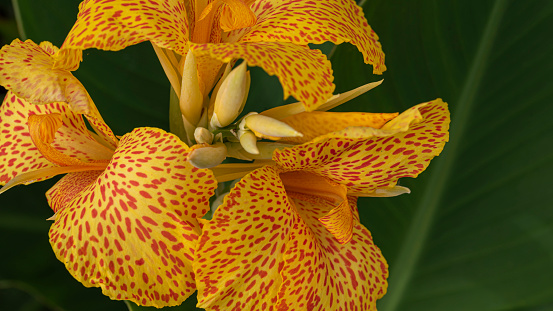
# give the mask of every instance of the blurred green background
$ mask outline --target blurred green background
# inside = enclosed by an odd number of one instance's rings
[[[452,114],[451,138],[444,151],[418,179],[402,179],[401,184],[410,188],[413,193],[395,198],[361,199],[359,205],[362,221],[369,229],[390,265],[389,292],[378,304],[379,311],[414,310],[483,310],[553,310],[553,189],[550,177],[553,173],[553,80],[550,76],[553,71],[553,2],[548,0],[510,1],[369,0],[362,3],[369,22],[378,34],[385,50],[388,69],[383,75],[384,85],[342,106],[340,110],[384,112],[401,111],[413,105],[440,97],[449,103]],[[73,279],[56,259],[48,243],[49,222],[44,220],[52,215],[43,194],[56,180],[15,188],[0,196],[0,310],[128,310],[123,302],[111,301],[95,289],[87,289]],[[75,74],[86,87],[109,125],[119,136],[138,126],[155,126],[168,129],[169,86],[149,42],[115,53],[87,49],[80,69]],[[37,42],[47,40],[60,46],[76,18],[79,0],[0,0],[0,33],[2,44],[8,44],[14,37],[29,38]],[[355,47],[345,44],[330,52],[338,93],[382,78],[372,75],[372,67],[364,64]],[[282,92],[277,80],[254,68],[254,77],[247,109],[258,111],[283,103]],[[194,300],[190,299],[177,310],[194,310]]]

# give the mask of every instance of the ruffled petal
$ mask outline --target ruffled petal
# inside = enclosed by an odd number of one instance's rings
[[[17,95],[19,97],[35,104],[43,104],[55,102],[64,102],[68,103],[72,110],[77,113],[90,113],[92,105],[88,93],[82,85],[69,71],[61,69],[53,69],[54,63],[54,57],[48,53],[54,48],[51,44],[45,45],[45,50],[30,40],[23,42],[16,38],[11,44],[3,47],[0,52],[0,84]]]
[[[174,135],[154,128],[139,128],[123,137],[108,167],[95,179],[90,175],[77,173],[66,177],[49,192],[48,196],[57,211],[56,220],[50,231],[50,241],[58,259],[64,263],[71,274],[86,286],[101,287],[104,294],[113,299],[130,300],[139,304],[158,307],[178,305],[195,291],[194,277],[192,266],[197,240],[201,232],[197,218],[202,217],[209,209],[209,197],[213,194],[217,184],[211,172],[194,168],[186,160],[189,148]],[[77,187],[77,191],[71,188],[72,183]]]
[[[376,129],[369,127],[350,127],[343,130],[318,137],[305,144],[282,150],[276,150],[272,159],[285,170],[307,170],[347,186],[349,191],[366,193],[371,192],[378,188],[394,186],[400,177],[415,177],[426,169],[431,159],[440,154],[449,136],[448,132],[450,119],[447,104],[438,99],[434,101],[418,105],[408,110],[389,122],[380,129]]]
[[[281,120],[303,134],[303,137],[289,137],[282,139],[283,141],[297,143],[304,143],[323,135],[333,132],[342,130],[348,127],[366,127],[379,128],[398,115],[397,113],[373,113],[351,112],[326,112],[315,111],[311,112],[304,112],[287,117]]]
[[[353,0],[298,1],[294,0],[261,0],[254,3],[252,9],[257,17],[257,23],[252,27],[238,30],[229,34],[227,40],[237,40],[243,42],[288,42],[300,45],[306,45],[310,43],[319,44],[328,41],[337,44],[349,42],[356,46],[363,55],[365,63],[373,64],[373,72],[379,74],[386,70],[384,63],[384,55],[378,37],[368,24],[362,10]]]
[[[278,294],[278,302],[275,309],[280,310],[376,310],[376,300],[382,297],[386,292],[387,286],[388,266],[379,249],[374,245],[370,232],[362,225],[357,222],[353,228],[353,236],[350,242],[342,245],[333,237],[317,219],[326,214],[334,206],[327,201],[316,197],[312,197],[306,201],[297,199],[293,200],[299,214],[290,234],[290,241],[287,245],[284,257],[285,263],[281,272],[283,281]],[[357,215],[355,199],[350,199],[351,212]]]
[[[78,67],[79,57],[68,57],[77,50],[93,48],[116,51],[147,40],[151,41],[160,47],[173,50],[182,55],[186,54],[189,35],[186,7],[183,0],[151,0],[146,3],[144,1],[126,0],[107,1],[103,0],[85,0],[80,5],[76,22],[63,43],[56,66],[67,68],[73,68]]]
[[[251,173],[238,182],[215,212],[212,220],[204,225],[203,232],[196,254],[197,258],[194,265],[198,289],[198,306],[207,310],[273,310],[281,280],[279,273],[282,267],[285,245],[288,241],[290,228],[296,213],[289,202],[283,185],[276,170],[269,165]]]
[[[237,58],[242,58],[251,66],[258,66],[262,68],[270,75],[276,75],[279,79],[284,91],[284,99],[291,95],[303,103],[308,111],[314,110],[332,96],[334,88],[331,65],[326,56],[318,50],[311,50],[305,46],[301,46],[290,43],[268,42],[239,43],[201,44],[191,44],[191,49],[198,58],[207,57],[214,58],[224,62],[229,62]]]
[[[60,114],[62,123],[53,136],[53,141],[50,145],[56,150],[72,158],[85,162],[110,158],[113,151],[97,143],[87,129],[82,117],[74,113],[63,103],[56,103],[41,105],[34,105],[18,97],[14,93],[8,92],[0,109],[0,184],[4,184],[19,174],[40,169],[55,166],[43,156],[32,141],[27,122],[29,116],[37,114]]]

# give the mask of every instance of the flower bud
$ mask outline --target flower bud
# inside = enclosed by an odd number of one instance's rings
[[[201,144],[211,144],[215,135],[205,128],[201,127],[197,127],[194,132],[194,137],[196,141],[196,143]]]
[[[244,124],[241,124],[241,128],[243,126],[253,131],[257,137],[264,138],[275,139],[286,137],[301,137],[304,135],[293,128],[287,124],[281,121],[263,115],[257,114],[250,114],[244,118]]]
[[[214,104],[214,112],[210,122],[212,127],[224,127],[232,123],[241,112],[246,102],[250,83],[250,77],[246,62],[242,62],[239,66],[231,71],[229,75],[225,78],[217,92]]]
[[[245,151],[251,154],[259,154],[259,151],[257,147],[257,138],[254,133],[248,130],[240,130],[238,131],[238,135],[240,142],[241,146],[243,147]]]
[[[186,56],[183,71],[181,89],[179,100],[180,108],[183,115],[191,124],[196,125],[199,121],[203,106],[203,96],[200,88],[197,67],[196,61],[193,52],[189,51]]]
[[[217,143],[213,145],[204,144],[198,145],[193,146],[191,151],[188,157],[188,161],[194,166],[201,169],[214,167],[222,163],[226,159],[227,155],[227,149],[224,143]]]

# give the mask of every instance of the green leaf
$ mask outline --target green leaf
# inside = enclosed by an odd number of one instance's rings
[[[369,22],[380,37],[386,56],[387,71],[382,86],[342,108],[372,111],[401,111],[412,105],[440,97],[449,103],[452,113],[451,138],[443,153],[431,163],[430,168],[417,179],[402,180],[402,185],[412,188],[412,194],[390,199],[365,199],[360,203],[361,217],[390,263],[389,292],[378,304],[379,311],[417,310],[545,310],[553,307],[553,192],[548,186],[553,169],[553,123],[548,119],[552,112],[553,83],[549,76],[553,66],[552,56],[553,48],[546,36],[553,28],[553,2],[498,1],[367,1],[364,6]],[[354,47],[343,45],[338,48],[332,58],[338,90],[343,91],[380,78],[371,75],[372,67],[358,65],[361,59]]]

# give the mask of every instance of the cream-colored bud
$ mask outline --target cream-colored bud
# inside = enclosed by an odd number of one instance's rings
[[[236,68],[232,70],[222,83],[216,95],[213,115],[210,123],[212,127],[224,127],[232,123],[242,111],[246,102],[249,89],[250,75],[245,61]]]
[[[188,161],[194,166],[201,169],[214,167],[222,163],[226,159],[227,155],[227,149],[224,143],[217,143],[213,145],[204,144],[193,146],[188,158]]]
[[[196,125],[200,118],[203,106],[203,96],[200,87],[197,66],[194,54],[190,50],[186,56],[184,64],[182,79],[181,90],[179,100],[180,108],[183,115],[191,124]]]
[[[251,154],[255,154],[255,155],[259,154],[259,151],[257,147],[257,138],[254,133],[248,130],[240,130],[238,131],[238,135],[240,142],[241,146],[243,147],[245,151]]]
[[[201,127],[197,127],[194,132],[194,137],[196,141],[196,143],[201,144],[211,144],[215,135],[205,128]]]
[[[277,120],[273,118],[258,114],[250,114],[244,118],[244,123],[245,127],[252,130],[258,137],[265,138],[278,137],[276,138],[289,137],[301,137],[304,135],[285,123]]]

